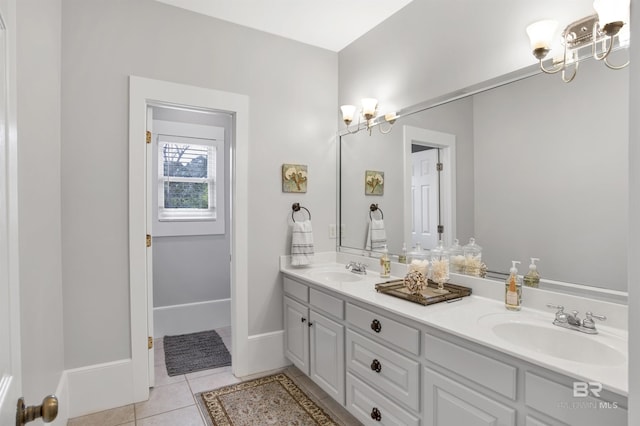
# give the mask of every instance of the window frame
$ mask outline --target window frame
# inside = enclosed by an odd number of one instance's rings
[[[175,221],[216,221],[218,214],[218,209],[216,193],[218,184],[217,175],[218,158],[224,148],[224,141],[181,136],[157,134],[157,153],[156,158],[158,162],[157,184],[158,198],[158,221],[162,222]],[[207,178],[164,176],[164,161],[162,148],[165,144],[192,145],[207,147],[207,164],[208,174]],[[199,208],[164,208],[164,184],[168,182],[203,183],[208,183],[208,199],[209,207],[205,209]]]
[[[196,124],[185,122],[151,118],[149,122],[151,122],[152,142],[149,147],[147,160],[152,166],[153,177],[151,210],[148,212],[152,226],[151,232],[154,237],[201,235],[222,235],[226,233],[226,219],[227,211],[225,193],[227,186],[227,167],[230,131],[225,124]],[[217,147],[215,172],[215,196],[216,214],[215,219],[204,220],[193,217],[188,219],[184,218],[177,220],[159,220],[159,198],[158,194],[159,170],[159,135],[176,135],[194,140],[215,140]]]

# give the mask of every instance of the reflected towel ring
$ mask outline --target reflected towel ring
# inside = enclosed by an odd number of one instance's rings
[[[294,203],[292,206],[292,211],[293,209],[291,216],[294,223],[295,223],[294,213],[300,211],[300,209],[304,209],[308,213],[309,219],[310,220],[311,220],[311,216],[310,212],[306,207],[302,206],[301,207],[299,203]]]
[[[370,207],[370,211],[369,215],[371,220],[372,220],[372,212],[377,211],[379,211],[381,216],[381,220],[384,217],[383,212],[378,206],[378,204],[371,204]]]

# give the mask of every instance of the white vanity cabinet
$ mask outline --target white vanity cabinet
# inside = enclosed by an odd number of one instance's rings
[[[365,425],[456,426],[568,426],[627,426],[626,397],[603,390],[598,397],[574,392],[574,383],[578,380],[472,340],[399,312],[388,309],[369,293],[367,301],[340,289],[336,290],[303,278],[295,279],[284,275],[285,356]]]
[[[527,426],[560,426],[569,425],[592,426],[622,426],[627,424],[626,399],[603,391],[600,398],[574,396],[572,379],[470,342],[448,336],[443,332],[427,331],[423,337],[425,358],[423,375],[424,426],[448,426],[457,425],[480,426],[489,425],[512,426],[523,424]]]
[[[285,331],[284,335],[285,347],[285,355],[297,367],[306,374],[331,397],[343,405],[345,396],[344,337],[344,325],[340,322],[344,316],[344,302],[340,299],[314,289],[310,289],[305,285],[296,281],[285,278],[284,317]]]

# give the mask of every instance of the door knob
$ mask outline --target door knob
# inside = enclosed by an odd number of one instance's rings
[[[57,417],[58,411],[58,398],[54,395],[49,395],[43,399],[42,404],[38,406],[33,406],[25,407],[24,398],[19,398],[17,405],[16,420],[16,426],[22,426],[29,422],[41,417],[46,424],[52,421]]]

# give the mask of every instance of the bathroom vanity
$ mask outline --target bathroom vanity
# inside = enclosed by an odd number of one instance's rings
[[[616,317],[622,318],[627,313],[614,311],[623,306],[594,300],[592,310],[614,318],[611,324],[598,323],[599,335],[589,335],[551,325],[556,311],[528,308],[526,294],[521,312],[508,312],[500,298],[504,286],[496,282],[452,274],[450,282],[473,286],[473,294],[454,302],[424,306],[375,292],[375,284],[385,280],[378,277],[377,259],[363,258],[356,259],[370,265],[367,275],[353,274],[343,266],[357,257],[341,253],[317,253],[314,265],[303,268],[291,268],[287,255],[281,258],[284,294],[285,356],[332,397],[364,424],[443,426],[457,425],[596,426],[627,425],[627,333]],[[392,264],[392,276],[400,278],[405,265]],[[560,295],[555,298],[572,308],[570,296]],[[553,292],[537,291],[539,299],[556,297]],[[591,302],[583,298],[574,302],[581,307]]]

